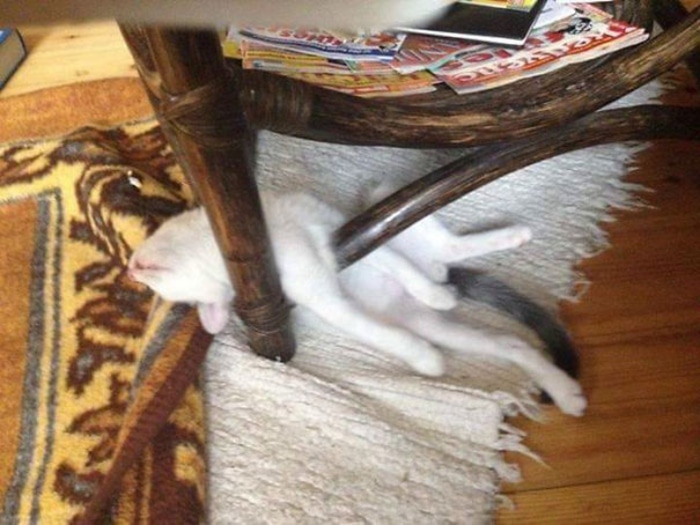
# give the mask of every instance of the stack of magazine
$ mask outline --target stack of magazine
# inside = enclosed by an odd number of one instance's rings
[[[511,83],[524,78],[544,74],[572,63],[584,61],[643,42],[649,36],[644,30],[617,20],[591,2],[582,3],[563,0],[462,0],[450,8],[443,19],[424,28],[400,28],[391,32],[362,35],[347,35],[325,30],[277,27],[230,28],[224,46],[224,55],[241,60],[244,68],[270,71],[331,89],[360,96],[399,96],[431,92],[442,82],[460,94],[472,93]]]

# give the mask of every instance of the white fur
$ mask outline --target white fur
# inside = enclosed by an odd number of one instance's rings
[[[450,288],[445,285],[448,264],[476,255],[518,246],[530,238],[530,230],[520,225],[472,235],[456,236],[433,217],[422,220],[344,271],[338,273],[332,246],[332,234],[345,220],[341,213],[321,200],[304,193],[281,194],[262,192],[262,201],[283,290],[291,301],[359,341],[402,360],[419,373],[434,376],[443,374],[443,358],[435,345],[466,353],[494,356],[512,361],[527,371],[540,386],[548,392],[563,412],[579,416],[587,405],[578,383],[553,365],[536,350],[520,339],[484,333],[453,321],[443,312],[456,306],[457,302]],[[214,334],[224,328],[234,293],[229,283],[225,266],[203,209],[194,209],[169,220],[149,239],[136,250],[129,263],[129,274],[135,279],[149,286],[165,299],[196,303],[205,328]],[[370,199],[378,199],[386,188],[380,188]]]

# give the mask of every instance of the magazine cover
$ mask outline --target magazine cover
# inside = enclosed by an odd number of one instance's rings
[[[244,38],[289,50],[304,53],[310,53],[330,59],[367,60],[391,60],[401,47],[406,35],[402,33],[380,33],[355,36],[345,36],[329,31],[317,29],[291,28],[274,26],[269,27],[244,28],[238,32]]]
[[[643,29],[615,20],[607,13],[592,6],[581,4],[577,9],[577,14],[561,30],[547,31],[531,36],[522,49],[516,49],[489,47],[476,52],[464,54],[433,71],[435,75],[460,94],[484,90],[509,83],[527,77],[547,73],[571,63],[582,61],[640,43],[649,37]]]

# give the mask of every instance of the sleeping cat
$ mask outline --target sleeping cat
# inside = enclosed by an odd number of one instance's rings
[[[463,269],[450,269],[449,265],[473,256],[515,247],[529,240],[531,234],[527,227],[513,226],[465,236],[456,236],[434,217],[427,217],[343,271],[338,273],[332,244],[333,232],[345,222],[345,217],[336,209],[312,195],[301,193],[278,193],[263,191],[261,196],[275,258],[284,292],[297,307],[308,309],[326,323],[344,332],[358,341],[401,360],[417,372],[429,376],[442,375],[444,367],[442,356],[435,345],[464,353],[497,357],[511,361],[525,370],[565,413],[578,416],[583,414],[587,403],[578,382],[520,338],[485,333],[454,321],[446,312],[457,305],[454,288],[447,284],[448,277],[458,281],[457,288],[464,292],[471,287],[458,273],[464,271],[469,279],[475,276]],[[196,304],[202,324],[211,334],[221,331],[227,322],[234,293],[223,260],[204,210],[198,207],[168,220],[132,254],[127,270],[131,278],[147,285],[166,300]],[[482,292],[474,298],[497,303],[522,298],[509,289],[494,289],[492,280],[477,279],[471,285]],[[555,349],[555,362],[576,363],[573,353],[571,346]],[[375,191],[374,199],[385,189]]]

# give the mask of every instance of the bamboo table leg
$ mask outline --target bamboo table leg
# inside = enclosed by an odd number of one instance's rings
[[[218,38],[213,31],[171,29],[122,25],[122,31],[136,62],[160,122],[184,170],[200,201],[206,208],[236,292],[235,309],[248,328],[250,344],[255,352],[266,357],[286,361],[294,354],[294,338],[288,324],[288,310],[274,263],[253,171],[255,134],[250,129],[242,112],[238,94],[225,66]]]
[[[335,251],[341,268],[348,266],[417,221],[470,192],[501,177],[531,164],[574,150],[612,142],[672,139],[700,140],[700,108],[677,106],[643,105],[639,106],[594,112],[574,122],[547,129],[532,137],[478,148],[422,177],[361,213],[338,229],[335,236]]]

